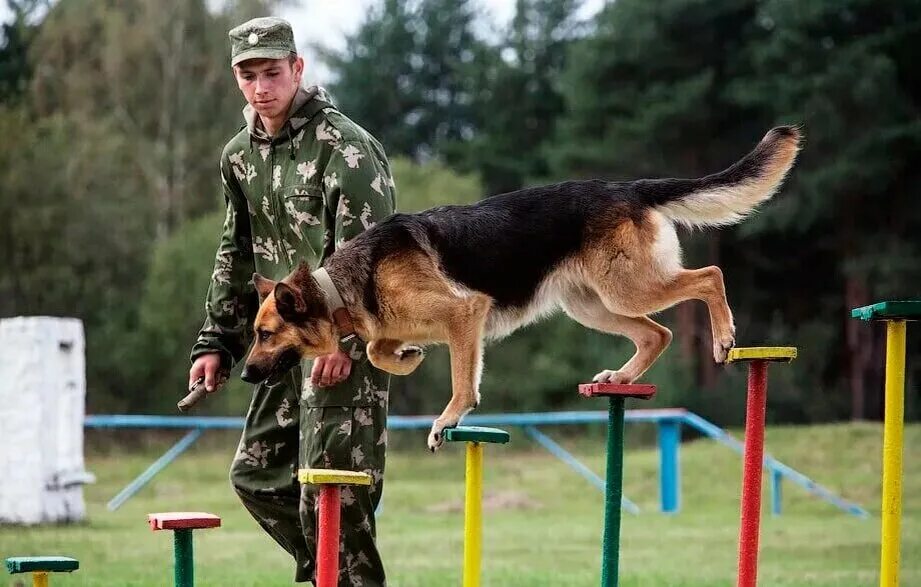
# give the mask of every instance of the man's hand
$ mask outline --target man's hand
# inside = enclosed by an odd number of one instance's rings
[[[311,381],[313,385],[323,387],[337,384],[347,379],[351,372],[352,360],[348,355],[340,350],[335,353],[318,357],[314,360],[311,376]]]
[[[189,376],[189,389],[191,389],[194,383],[199,379],[203,377],[205,382],[205,387],[208,392],[212,392],[223,382],[218,381],[218,373],[220,368],[221,358],[219,353],[208,353],[200,356],[196,359],[190,369]]]

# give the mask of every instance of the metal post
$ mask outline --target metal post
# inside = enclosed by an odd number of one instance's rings
[[[772,515],[780,515],[782,512],[782,475],[780,471],[776,469],[771,469],[771,481],[772,503]]]
[[[660,492],[661,512],[666,513],[677,513],[680,508],[680,481],[679,458],[680,437],[681,433],[679,421],[671,419],[658,421],[658,435],[660,454]]]

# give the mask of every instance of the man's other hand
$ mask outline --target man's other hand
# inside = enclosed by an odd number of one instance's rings
[[[190,369],[189,376],[189,389],[191,389],[194,383],[199,379],[204,377],[205,387],[208,392],[213,392],[221,382],[217,382],[221,359],[220,354],[216,353],[208,353],[200,356],[195,360]]]
[[[340,350],[335,353],[318,357],[314,360],[311,376],[311,381],[313,385],[323,387],[334,385],[347,379],[351,372],[352,360],[348,355]]]

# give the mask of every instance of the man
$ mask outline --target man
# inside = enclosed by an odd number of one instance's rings
[[[393,212],[395,204],[390,168],[382,147],[370,134],[336,110],[323,89],[300,87],[304,64],[296,52],[291,25],[280,18],[258,18],[230,30],[231,64],[238,86],[248,103],[243,112],[247,125],[224,148],[220,164],[227,213],[206,302],[206,319],[191,353],[190,383],[204,376],[207,391],[216,390],[221,375],[243,358],[252,336],[251,322],[259,305],[252,281],[254,271],[278,281],[304,260],[316,269],[338,247]],[[374,477],[371,487],[343,488],[342,528],[344,555],[340,557],[340,586],[384,586],[384,570],[376,547],[374,511],[381,497],[385,453],[388,376],[370,365],[359,340],[333,354],[316,359],[304,384],[300,367],[256,386],[239,447],[231,468],[231,482],[244,505],[266,532],[296,559],[296,582],[311,581],[315,572],[317,491],[311,485],[298,486],[297,468],[314,467],[365,471]]]

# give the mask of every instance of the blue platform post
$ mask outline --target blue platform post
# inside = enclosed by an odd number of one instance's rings
[[[772,515],[780,515],[782,512],[782,476],[779,470],[771,468],[771,484],[772,506]]]
[[[677,419],[667,419],[658,421],[658,435],[660,458],[660,492],[661,512],[666,513],[677,513],[680,508],[680,487],[679,456],[680,438],[681,434],[680,423]]]

